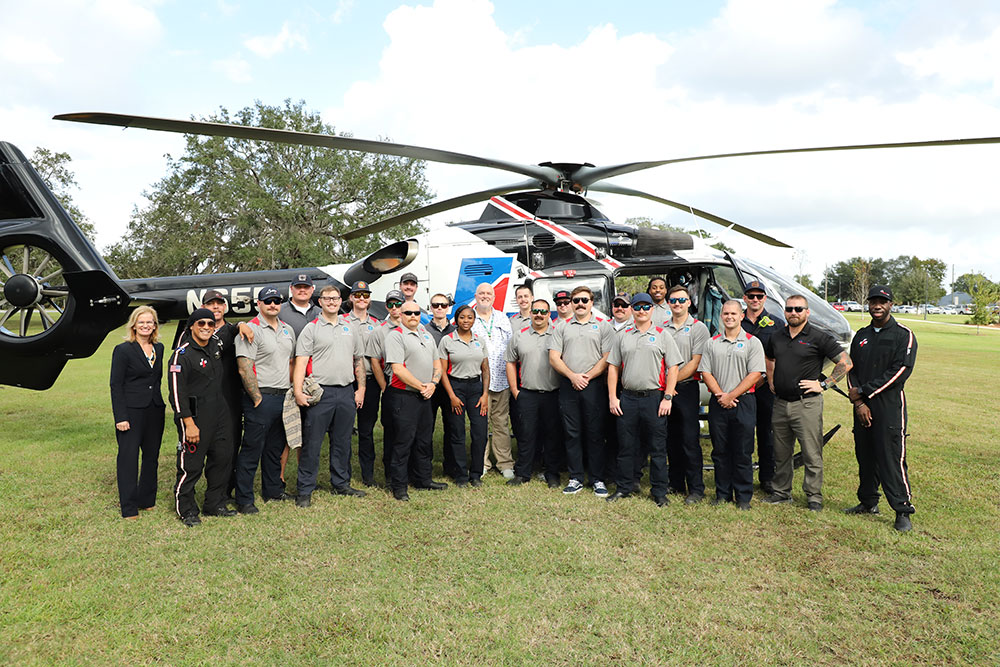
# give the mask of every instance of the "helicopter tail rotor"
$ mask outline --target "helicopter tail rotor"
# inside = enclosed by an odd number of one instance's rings
[[[22,153],[12,144],[0,141],[0,355],[5,360],[0,366],[0,383],[35,389],[45,389],[51,386],[68,359],[91,356],[109,332],[126,322],[130,297],[120,286],[115,275],[66,212]]]

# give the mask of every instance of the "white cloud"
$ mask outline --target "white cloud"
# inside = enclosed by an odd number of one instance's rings
[[[247,83],[252,81],[251,71],[249,63],[238,54],[236,54],[228,58],[216,60],[212,62],[212,69],[217,72],[223,74],[226,78],[235,83]]]
[[[21,35],[10,35],[0,46],[0,62],[16,67],[33,66],[37,65],[46,66],[58,65],[63,62],[63,58],[39,38],[35,37],[29,39]]]
[[[270,58],[288,49],[296,47],[303,49],[308,47],[306,38],[298,32],[293,32],[288,22],[285,22],[277,35],[271,36],[265,35],[252,37],[244,41],[244,46],[259,57]]]
[[[964,41],[955,36],[950,36],[931,46],[897,54],[898,61],[911,69],[916,76],[924,78],[939,77],[948,84],[960,86],[968,84],[991,84],[994,94],[1000,94],[1000,70],[997,65],[1000,60],[1000,26],[983,39],[974,41]]]
[[[354,0],[339,0],[337,6],[330,17],[330,21],[335,24],[341,24],[353,8],[355,4]]]

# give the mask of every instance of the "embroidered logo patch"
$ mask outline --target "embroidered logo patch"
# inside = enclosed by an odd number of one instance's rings
[[[205,368],[206,367],[208,363],[206,359],[202,359],[199,361],[199,365],[203,368]]]

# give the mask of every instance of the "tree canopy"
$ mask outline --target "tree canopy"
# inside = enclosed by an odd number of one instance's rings
[[[68,166],[72,158],[67,152],[54,152],[44,147],[37,147],[33,153],[30,160],[35,169],[66,211],[91,242],[95,241],[95,228],[93,223],[74,202],[71,191],[79,188],[75,176]]]
[[[946,293],[941,286],[948,267],[942,260],[933,258],[921,259],[914,256],[901,255],[892,259],[856,257],[839,262],[827,269],[817,291],[839,301],[849,299],[861,302],[865,301],[869,287],[874,284],[888,285],[893,289],[896,303],[935,302]]]
[[[394,239],[424,231],[416,222],[348,242],[339,237],[345,232],[426,204],[431,196],[424,175],[424,161],[348,151],[238,139],[185,135],[185,153],[176,159],[168,155],[168,174],[145,193],[150,205],[133,212],[124,239],[106,249],[105,257],[121,278],[157,275],[233,272],[311,266],[353,261],[370,253]],[[259,101],[231,115],[225,108],[203,120],[334,135],[335,130],[301,102],[285,101],[283,106],[268,106]]]

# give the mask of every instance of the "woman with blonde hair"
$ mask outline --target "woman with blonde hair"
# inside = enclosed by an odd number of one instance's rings
[[[139,509],[152,509],[156,501],[158,456],[164,427],[165,406],[161,392],[162,365],[164,346],[158,342],[159,330],[156,312],[151,306],[140,306],[133,311],[126,326],[125,341],[113,349],[110,379],[111,397],[118,445],[117,476],[122,518],[137,519]],[[141,474],[139,468],[140,451],[142,456]]]

